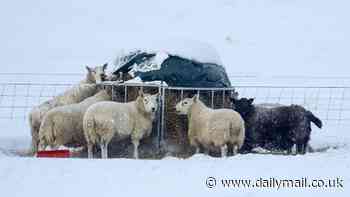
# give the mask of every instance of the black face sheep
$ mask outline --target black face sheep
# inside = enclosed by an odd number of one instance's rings
[[[158,108],[158,94],[153,95],[145,94],[140,90],[139,95],[135,101],[124,103],[113,102],[111,101],[100,102],[90,106],[84,116],[83,125],[85,138],[87,143],[88,151],[88,157],[92,159],[93,155],[92,151],[93,145],[98,144],[101,149],[102,158],[108,158],[108,145],[114,136],[118,140],[122,140],[131,137],[131,140],[134,146],[134,158],[138,158],[138,147],[141,139],[150,136],[152,129],[152,123],[155,117],[155,113]]]
[[[234,109],[240,113],[245,121],[246,129],[246,139],[242,151],[250,152],[253,148],[260,147],[270,150],[286,150],[290,153],[293,146],[296,145],[297,149],[297,153],[302,154],[306,153],[306,147],[310,138],[311,130],[310,122],[313,122],[317,127],[322,128],[322,121],[313,114],[313,113],[298,105],[281,106],[270,108],[255,106],[253,104],[254,99],[240,98],[242,99],[232,99]]]
[[[213,109],[206,107],[199,99],[197,95],[192,98],[187,98],[179,102],[176,106],[176,110],[178,114],[182,114],[187,115],[189,124],[188,129],[188,137],[191,145],[195,147],[197,152],[199,152],[199,148],[202,146],[208,150],[212,149],[221,148],[221,156],[223,157],[227,156],[228,147],[232,146],[233,150],[233,154],[236,154],[243,144],[245,136],[245,131],[244,122],[241,116],[236,111],[229,109]]]
[[[93,96],[88,98],[81,102],[76,104],[67,105],[54,108],[47,112],[41,124],[39,132],[39,149],[44,150],[47,146],[51,146],[52,148],[56,148],[62,145],[73,144],[86,145],[85,141],[83,129],[83,117],[88,107],[98,102],[111,100],[111,95],[105,90],[101,90]]]
[[[88,71],[85,79],[83,80],[77,85],[67,90],[63,93],[35,107],[30,111],[29,116],[29,123],[31,130],[32,141],[31,146],[31,151],[30,149],[31,154],[35,154],[37,152],[39,140],[39,130],[41,122],[45,115],[49,110],[59,106],[67,105],[81,102],[83,100],[88,97],[92,96],[98,91],[96,83],[100,82],[104,79],[105,73],[104,74],[107,64],[102,66],[98,66],[94,68],[86,67],[87,71]]]

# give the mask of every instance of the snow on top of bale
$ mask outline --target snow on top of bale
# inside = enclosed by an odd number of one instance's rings
[[[164,60],[168,58],[168,55],[173,55],[178,56],[182,58],[191,60],[202,63],[211,63],[223,66],[219,55],[213,46],[207,43],[200,41],[185,39],[177,39],[170,39],[152,42],[148,44],[140,43],[140,47],[127,50],[120,50],[117,55],[114,64],[117,68],[121,66],[129,60],[132,56],[142,52],[144,52],[157,55],[152,59],[152,64],[157,64],[160,66]]]
[[[211,63],[219,65],[223,65],[222,64],[220,57],[214,47],[207,43],[200,41],[185,39],[170,39],[168,40],[160,41],[152,43],[152,45],[147,47],[143,48],[146,52],[153,53],[163,52],[167,53],[171,55],[175,55],[180,57],[202,63]]]

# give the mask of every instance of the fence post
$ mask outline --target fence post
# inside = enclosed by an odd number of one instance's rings
[[[45,88],[45,85],[43,85],[40,90],[40,93],[38,99],[38,105],[40,105],[42,94]]]
[[[268,87],[267,89],[267,93],[265,98],[265,102],[268,103],[269,101],[271,88]]]
[[[333,88],[330,88],[329,97],[327,109],[326,116],[326,121],[328,121],[329,117],[329,113],[332,102],[332,100]]]
[[[316,94],[315,110],[318,110],[318,108],[320,93],[321,89],[319,87]]]
[[[2,88],[0,98],[0,106],[2,102],[4,97],[5,89],[7,86],[6,85],[2,85]]]
[[[25,121],[26,117],[28,107],[27,109],[27,107],[29,104],[28,105],[29,101],[28,102],[29,98],[30,86],[28,83],[26,90],[25,101],[24,116],[23,116]],[[56,86],[54,90],[56,91]]]
[[[342,94],[340,107],[339,112],[338,122],[338,126],[339,126],[342,119],[342,113],[344,105],[345,97],[345,92],[347,89],[348,88],[343,88],[343,90]]]
[[[14,85],[13,88],[13,92],[11,104],[11,119],[14,119],[14,111],[16,96],[16,85]]]

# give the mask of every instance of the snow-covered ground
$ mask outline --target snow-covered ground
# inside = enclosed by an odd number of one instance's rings
[[[175,37],[202,41],[215,47],[230,76],[236,76],[232,81],[233,85],[258,84],[279,85],[350,86],[350,74],[348,53],[350,44],[349,8],[350,2],[343,0],[332,1],[320,0],[226,0],[212,1],[208,0],[176,1],[151,0],[145,1],[43,1],[39,0],[27,1],[14,0],[4,2],[0,8],[0,19],[2,26],[0,34],[1,73],[84,73],[84,65],[94,65],[112,61],[120,51],[136,48],[152,48],[157,41]],[[323,151],[300,156],[287,156],[248,154],[225,159],[197,155],[185,160],[174,158],[167,158],[160,160],[139,160],[121,159],[99,160],[75,159],[42,159],[13,156],[12,152],[26,149],[29,145],[29,131],[26,119],[5,120],[0,120],[0,196],[35,196],[39,195],[62,196],[74,195],[97,196],[123,195],[128,196],[142,195],[169,196],[236,196],[311,196],[349,196],[350,166],[350,143],[349,124],[326,124],[322,130],[313,129],[311,144],[315,149]],[[299,188],[271,189],[244,188],[239,189],[225,188],[218,184],[216,188],[208,189],[205,183],[207,177],[215,177],[219,183],[220,178],[242,179],[247,178],[285,178],[289,179],[307,177],[311,179],[323,179],[341,177],[344,181],[344,188],[303,189]],[[82,75],[61,76],[56,78],[44,76],[0,75],[0,82],[55,82],[70,83],[78,81]],[[242,90],[244,96],[256,96],[254,91]],[[268,77],[280,75],[288,76],[295,75],[304,77],[299,78],[277,77]],[[237,75],[261,76],[257,78],[238,78]],[[260,101],[264,102],[265,94],[260,92]],[[343,107],[349,107],[348,100]],[[320,103],[307,103],[312,106]],[[330,77],[326,79],[317,77]]]

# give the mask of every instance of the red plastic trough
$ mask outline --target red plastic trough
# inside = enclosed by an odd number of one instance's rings
[[[69,158],[71,155],[69,150],[51,150],[49,151],[38,151],[37,153],[37,157],[41,157],[56,158]]]

